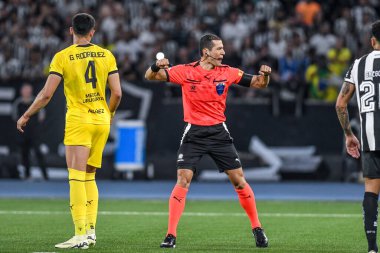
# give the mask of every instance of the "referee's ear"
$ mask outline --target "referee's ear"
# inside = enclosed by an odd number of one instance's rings
[[[70,35],[73,35],[73,27],[70,27],[69,29]]]
[[[203,48],[200,52],[200,56],[203,57],[205,54],[205,50]]]

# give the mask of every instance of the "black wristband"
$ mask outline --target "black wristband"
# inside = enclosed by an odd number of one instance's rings
[[[157,63],[153,63],[150,68],[151,68],[152,72],[157,72],[161,69],[155,64]]]

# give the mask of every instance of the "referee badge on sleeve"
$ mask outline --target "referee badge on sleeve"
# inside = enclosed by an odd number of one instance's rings
[[[221,96],[223,93],[225,88],[225,84],[223,83],[218,83],[216,86],[216,91],[219,96]]]

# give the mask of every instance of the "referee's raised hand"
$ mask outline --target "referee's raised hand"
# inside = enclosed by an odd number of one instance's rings
[[[169,60],[166,58],[161,59],[156,61],[156,66],[161,69],[165,69],[169,68]]]
[[[271,67],[270,67],[266,65],[261,65],[260,68],[259,73],[260,75],[269,76],[271,73]]]
[[[169,61],[167,58],[163,58],[161,59],[157,59],[147,70],[145,74],[145,78],[148,80],[167,81],[167,76],[165,70],[169,68]]]

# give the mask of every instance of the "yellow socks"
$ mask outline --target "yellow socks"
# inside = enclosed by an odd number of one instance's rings
[[[88,173],[81,171],[69,168],[70,200],[70,207],[75,227],[75,235],[83,235],[87,233],[91,234],[95,234],[95,230],[98,208],[98,190],[97,185],[95,179],[95,173]]]
[[[86,173],[85,171],[81,171],[69,168],[68,170],[69,172],[70,197],[70,207],[73,220],[75,227],[75,235],[85,235],[86,233],[86,187],[85,188]]]
[[[86,173],[85,182],[85,186],[87,198],[87,204],[86,219],[87,217],[86,229],[88,234],[95,234],[95,229],[97,216],[98,208],[98,196],[99,198],[97,185],[95,179],[95,173]]]

